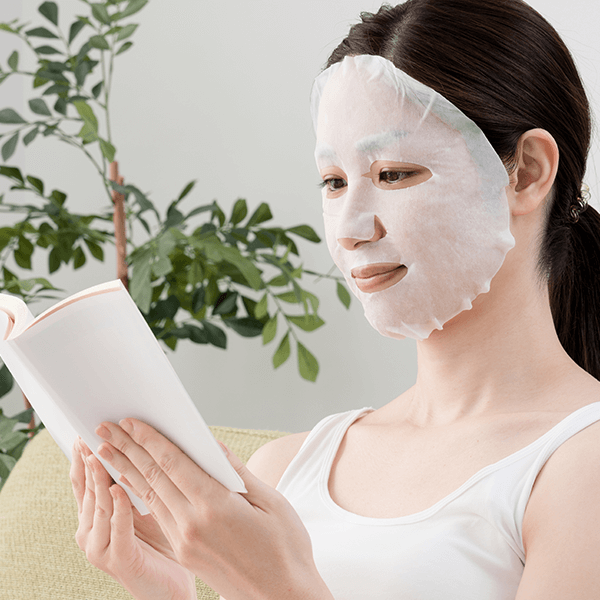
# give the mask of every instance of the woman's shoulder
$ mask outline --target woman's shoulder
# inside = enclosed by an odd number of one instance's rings
[[[248,469],[256,476],[275,489],[285,471],[302,446],[310,431],[304,432],[291,434],[271,441],[261,447],[252,455],[247,464]]]

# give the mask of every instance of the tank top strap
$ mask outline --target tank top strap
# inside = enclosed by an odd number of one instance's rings
[[[284,494],[303,495],[310,489],[315,487],[333,458],[330,454],[335,453],[343,436],[352,423],[365,414],[374,410],[370,407],[365,407],[328,416],[321,420],[311,431],[300,448],[298,452],[283,474],[276,489]]]
[[[539,473],[552,454],[564,443],[573,436],[594,423],[600,421],[600,402],[596,402],[578,409],[563,419],[542,437],[543,441],[540,451],[535,454],[522,480],[522,484],[519,488],[519,494],[514,513],[519,542],[522,550],[522,523],[528,501],[536,479]]]

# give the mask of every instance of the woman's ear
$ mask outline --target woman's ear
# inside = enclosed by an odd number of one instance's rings
[[[513,192],[509,200],[512,214],[516,216],[528,214],[538,208],[550,192],[554,183],[559,163],[559,149],[552,135],[543,129],[533,129],[523,134],[519,140],[517,148],[517,168],[511,179],[510,186]]]

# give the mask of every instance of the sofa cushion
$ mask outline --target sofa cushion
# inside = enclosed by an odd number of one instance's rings
[[[77,507],[72,493],[69,475],[70,463],[45,429],[31,441],[0,492],[0,600],[107,600],[131,600],[132,596],[106,574],[89,564],[77,545],[74,538],[77,527]],[[287,434],[281,432],[238,429],[214,426],[210,428],[216,438],[228,446],[245,463],[262,444]],[[198,598],[204,600],[218,599],[218,595],[197,578]]]

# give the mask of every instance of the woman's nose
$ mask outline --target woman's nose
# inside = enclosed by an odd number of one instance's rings
[[[374,232],[372,237],[368,239],[364,239],[348,237],[342,237],[337,240],[340,245],[345,249],[350,251],[355,250],[367,243],[375,242],[385,237],[387,233],[379,217],[375,215],[374,218]]]

